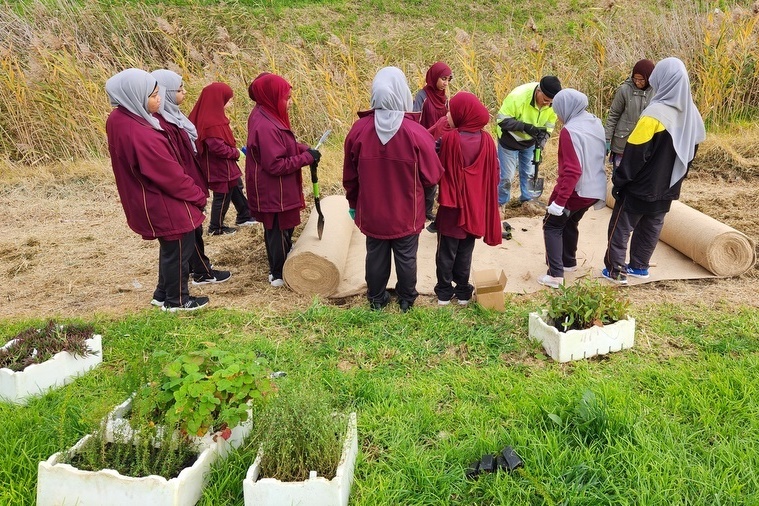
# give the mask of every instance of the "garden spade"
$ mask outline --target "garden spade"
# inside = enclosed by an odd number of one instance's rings
[[[314,200],[316,209],[318,214],[317,228],[317,232],[319,240],[322,238],[325,220],[320,204],[318,180],[317,171],[318,163],[315,162],[310,165],[311,179],[312,179]],[[323,134],[316,145],[313,149],[318,150],[325,141],[331,132],[331,129],[327,129]]]
[[[537,199],[542,195],[544,184],[544,179],[538,177],[539,172],[538,168],[542,160],[542,143],[536,139],[536,141],[532,163],[535,169],[532,177],[528,178],[527,187],[532,199]]]

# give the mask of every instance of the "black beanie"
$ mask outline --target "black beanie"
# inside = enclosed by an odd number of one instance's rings
[[[540,81],[539,86],[541,91],[549,98],[553,99],[556,94],[562,89],[561,84],[559,80],[556,76],[552,76],[548,75],[543,77]]]

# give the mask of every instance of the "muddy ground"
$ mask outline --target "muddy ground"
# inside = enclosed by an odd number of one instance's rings
[[[158,245],[156,241],[144,241],[127,227],[107,160],[36,167],[0,164],[0,267],[3,281],[0,285],[0,318],[31,318],[55,316],[90,316],[94,314],[117,316],[150,309],[149,304],[157,276]],[[711,137],[702,147],[691,175],[683,186],[683,202],[743,232],[756,241],[759,237],[759,159],[752,158],[757,142],[741,142],[742,152]],[[313,301],[284,288],[272,288],[268,282],[262,228],[246,227],[233,236],[206,237],[206,249],[215,266],[232,270],[234,276],[228,283],[191,288],[192,293],[209,295],[212,306],[243,309],[266,308],[276,312],[307,307]],[[657,282],[628,288],[632,300],[643,305],[665,301],[686,304],[744,304],[759,306],[755,293],[759,272],[755,267],[742,276],[729,279]],[[339,193],[339,160],[328,164],[321,192],[328,194]],[[555,178],[550,151],[543,168],[546,179],[546,199]],[[328,303],[342,305],[365,304],[362,296]],[[421,296],[418,305],[433,305],[434,298]],[[228,223],[234,220],[234,209],[227,216]],[[324,158],[338,158],[338,152]]]

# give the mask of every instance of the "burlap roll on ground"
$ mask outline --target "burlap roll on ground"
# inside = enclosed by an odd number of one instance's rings
[[[715,275],[725,277],[737,276],[743,274],[753,267],[756,262],[755,242],[744,234],[717,220],[678,201],[673,201],[670,211],[667,216],[660,236],[660,240],[682,253]],[[607,206],[613,207],[615,202],[610,192],[612,186],[609,186],[607,196]]]
[[[283,271],[284,280],[293,291],[305,295],[319,295],[327,297],[335,293],[343,275],[354,225],[348,214],[348,203],[344,196],[327,196],[320,201],[325,220],[322,240],[317,237],[317,212],[313,209],[304,229],[296,242],[285,263]]]

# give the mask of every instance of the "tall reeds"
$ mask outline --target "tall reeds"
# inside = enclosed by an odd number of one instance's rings
[[[290,116],[298,137],[310,143],[328,126],[336,132],[332,142],[346,134],[358,110],[368,108],[370,83],[376,71],[384,65],[397,65],[407,73],[413,93],[422,84],[428,66],[439,59],[447,62],[454,71],[453,91],[464,89],[475,92],[494,113],[510,89],[548,73],[559,75],[564,85],[577,88],[589,95],[592,111],[603,118],[614,92],[638,59],[678,56],[689,68],[696,102],[710,126],[722,126],[754,116],[759,102],[758,14],[738,8],[716,12],[683,0],[665,12],[652,12],[640,6],[608,7],[567,14],[571,21],[529,21],[523,25],[506,22],[499,32],[479,31],[474,23],[448,27],[444,32],[431,20],[394,17],[388,34],[389,17],[319,6],[273,10],[228,5],[188,9],[176,7],[134,4],[115,6],[93,1],[74,2],[34,0],[0,10],[0,157],[25,164],[106,156],[104,123],[110,109],[104,90],[104,81],[123,68],[169,68],[183,75],[189,92],[187,111],[203,86],[217,79],[229,83],[236,93],[231,123],[241,141],[251,104],[247,97],[248,82],[262,71],[278,72],[293,85],[295,106]],[[316,31],[306,19],[322,19]]]

